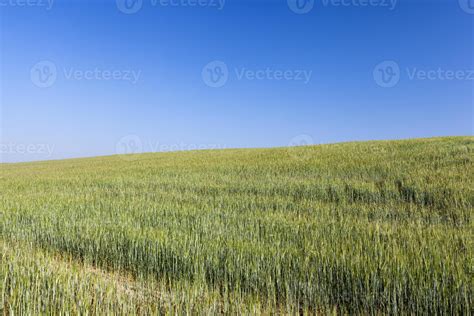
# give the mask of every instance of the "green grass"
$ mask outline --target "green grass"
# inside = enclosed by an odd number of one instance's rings
[[[0,250],[0,313],[57,313],[182,314],[363,313],[469,314],[473,312],[474,244],[473,206],[474,202],[474,136],[429,139],[351,143],[294,148],[226,150],[147,154],[45,162],[0,165]]]

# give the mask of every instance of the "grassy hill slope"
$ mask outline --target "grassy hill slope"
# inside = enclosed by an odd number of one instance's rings
[[[473,309],[473,273],[474,137],[450,137],[428,139],[350,143],[292,148],[224,150],[145,154],[31,163],[0,165],[0,292],[0,312],[16,311],[28,313],[72,311],[76,312],[157,313],[272,313],[362,312],[470,313]]]

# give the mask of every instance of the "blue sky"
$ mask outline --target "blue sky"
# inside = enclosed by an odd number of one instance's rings
[[[44,0],[0,0],[1,28],[1,92],[0,153],[2,162],[42,160],[148,151],[186,150],[200,148],[268,147],[293,145],[302,142],[315,144],[357,140],[390,139],[452,135],[473,135],[474,50],[474,0],[266,0],[104,0],[100,1]]]

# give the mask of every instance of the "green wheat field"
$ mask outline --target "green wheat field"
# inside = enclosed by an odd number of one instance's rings
[[[145,154],[0,165],[0,315],[60,315],[166,314],[179,315],[370,314],[472,314],[474,310],[474,224],[474,137],[448,137],[397,141],[380,141],[269,149],[236,149]]]

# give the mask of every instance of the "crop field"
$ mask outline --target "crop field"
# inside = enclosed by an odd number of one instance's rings
[[[245,314],[469,314],[473,314],[474,274],[474,137],[449,137],[396,141],[382,141],[267,149],[236,149],[145,154],[0,165],[0,315],[68,314]]]

